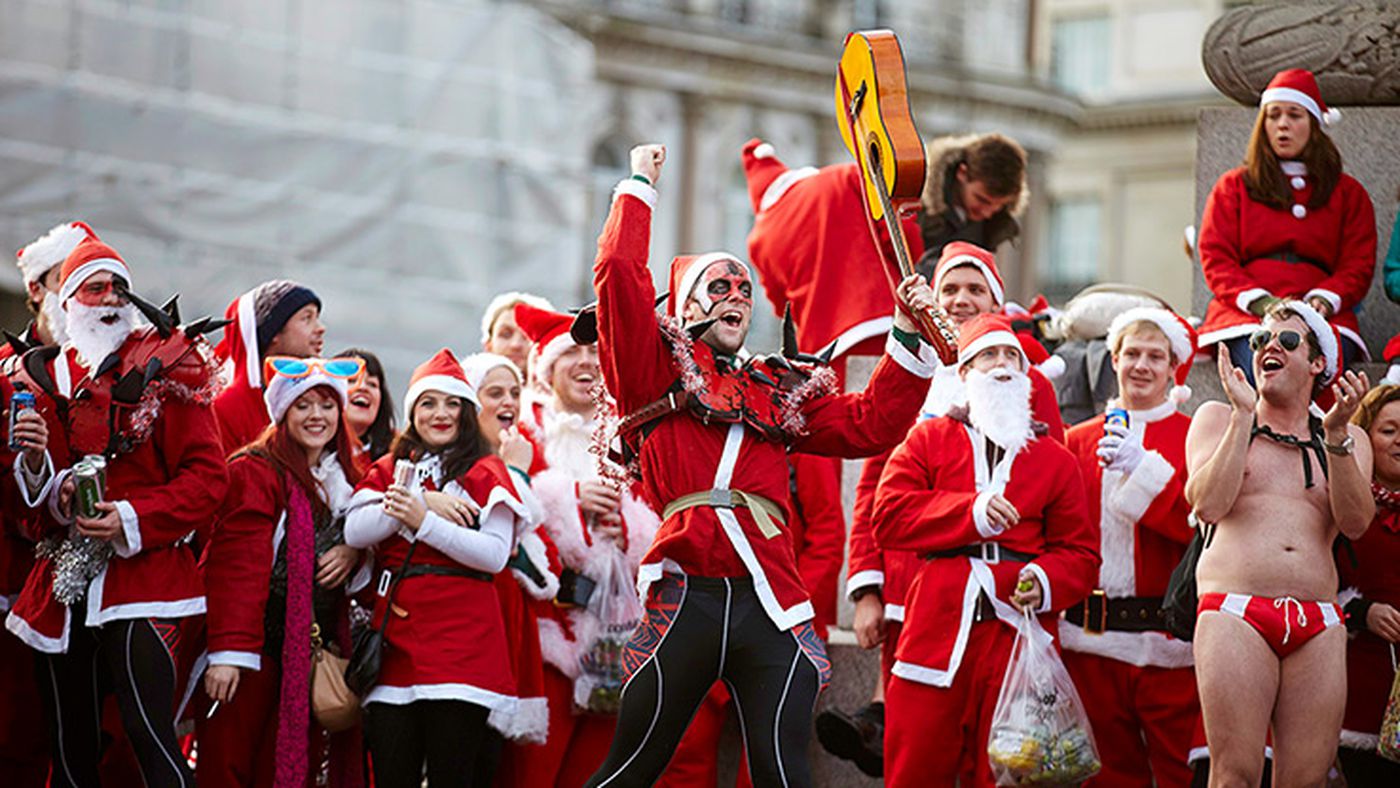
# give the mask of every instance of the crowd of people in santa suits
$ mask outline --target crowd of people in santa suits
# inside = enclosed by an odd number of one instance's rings
[[[674,258],[659,300],[648,261],[652,213],[664,209],[664,146],[636,147],[599,239],[592,306],[570,313],[528,293],[501,293],[481,316],[481,351],[460,358],[444,348],[421,362],[398,405],[371,350],[326,351],[322,300],[304,283],[270,280],[233,299],[221,326],[142,299],[140,269],[81,220],[57,225],[18,254],[34,321],[0,350],[0,388],[10,417],[0,479],[0,573],[8,633],[0,637],[0,770],[7,785],[449,786],[716,785],[719,736],[729,715],[739,717],[747,784],[810,785],[809,739],[892,785],[993,785],[987,736],[1017,631],[1027,611],[1054,640],[1083,701],[1103,765],[1093,785],[1258,784],[1269,763],[1286,783],[1316,784],[1337,757],[1353,785],[1394,784],[1398,767],[1375,754],[1400,635],[1400,388],[1342,372],[1366,354],[1355,316],[1375,269],[1373,207],[1323,131],[1332,118],[1308,72],[1283,71],[1265,93],[1244,162],[1213,189],[1199,233],[1200,259],[1215,297],[1202,323],[1160,304],[1124,309],[1107,330],[1123,419],[1063,424],[1053,383],[1058,362],[1035,337],[1036,314],[1011,302],[996,262],[1026,202],[1024,151],[999,133],[931,140],[921,208],[903,222],[918,273],[882,275],[892,238],[871,239],[855,164],[790,169],[759,139],[741,150],[756,218],[746,258],[719,251]],[[1247,445],[1287,446],[1299,488],[1332,497],[1338,541],[1331,598],[1216,594],[1203,573],[1201,622],[1234,614],[1274,649],[1274,680],[1325,645],[1347,687],[1306,710],[1332,758],[1294,757],[1284,711],[1256,731],[1229,717],[1191,643],[1169,634],[1162,597],[1195,532],[1193,510],[1220,508],[1192,477],[1223,473],[1225,449],[1204,448],[1184,405],[1192,360],[1215,349],[1228,399],[1209,418],[1259,407]],[[349,657],[358,635],[382,633],[382,662],[355,724],[329,729],[311,708],[321,651]],[[832,672],[825,644],[840,592],[854,601],[856,642],[881,654],[868,706],[813,713]],[[1317,377],[1315,414],[1303,439],[1269,429],[1270,381],[1288,373]],[[760,355],[745,346],[756,276],[777,313],[790,312],[798,351]],[[941,361],[910,315],[939,306],[959,330],[955,360]],[[1348,459],[1371,486],[1362,528],[1334,504],[1354,482]],[[842,458],[863,460],[849,530],[839,497]]]

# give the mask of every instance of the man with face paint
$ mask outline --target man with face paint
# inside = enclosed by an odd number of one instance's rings
[[[635,462],[648,501],[662,513],[662,524],[638,574],[648,615],[622,656],[629,674],[612,749],[589,785],[645,785],[656,781],[698,706],[715,681],[723,679],[734,693],[744,724],[750,773],[756,785],[810,785],[806,752],[815,697],[829,677],[829,661],[812,625],[813,607],[795,567],[787,521],[788,477],[786,456],[789,449],[834,456],[868,456],[896,443],[908,429],[927,390],[931,353],[904,312],[894,316],[895,330],[865,392],[835,394],[833,373],[797,359],[752,356],[743,348],[752,312],[751,276],[741,260],[722,252],[673,259],[665,318],[658,318],[647,259],[656,182],[666,155],[661,145],[645,145],[632,150],[632,177],[619,184],[601,237],[595,271],[600,364],[609,390],[617,401],[626,457]],[[935,302],[923,279],[911,277],[898,288],[902,309],[927,309]]]

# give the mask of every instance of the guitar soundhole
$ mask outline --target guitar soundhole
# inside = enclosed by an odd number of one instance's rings
[[[873,166],[878,170],[881,166],[881,153],[878,141],[872,139],[869,144],[869,158]]]

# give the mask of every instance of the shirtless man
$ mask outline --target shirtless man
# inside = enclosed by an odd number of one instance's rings
[[[1365,376],[1348,372],[1338,380],[1340,353],[1336,332],[1304,302],[1288,301],[1271,308],[1251,342],[1257,393],[1222,352],[1218,369],[1229,403],[1207,402],[1196,413],[1187,438],[1188,481],[1185,494],[1199,520],[1218,526],[1198,565],[1199,611],[1194,643],[1197,678],[1211,760],[1210,786],[1259,786],[1266,735],[1273,728],[1274,786],[1322,785],[1335,755],[1346,695],[1344,656],[1346,637],[1336,597],[1338,582],[1330,550],[1338,532],[1353,539],[1363,534],[1375,511],[1370,493],[1371,453],[1363,430],[1348,424],[1369,384]],[[1320,422],[1307,411],[1313,395],[1331,382],[1336,401]]]

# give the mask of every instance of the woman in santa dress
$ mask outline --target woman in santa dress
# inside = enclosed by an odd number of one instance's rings
[[[323,769],[329,786],[362,786],[359,728],[330,735],[316,725],[308,707],[313,627],[328,650],[349,653],[347,586],[361,552],[344,544],[344,516],[361,473],[352,440],[342,423],[348,379],[362,371],[359,359],[295,359],[280,357],[268,360],[264,398],[273,423],[262,436],[229,462],[230,491],[202,563],[208,599],[208,668],[203,679],[206,692],[218,706],[197,716],[199,751],[197,778],[201,786],[293,786],[317,784]]]
[[[1363,185],[1342,171],[1341,154],[1323,129],[1340,115],[1324,105],[1312,73],[1294,68],[1277,74],[1264,92],[1243,165],[1224,174],[1213,187],[1202,217],[1198,245],[1203,273],[1213,295],[1200,330],[1201,347],[1223,342],[1235,363],[1253,381],[1251,338],[1264,312],[1277,298],[1305,300],[1336,326],[1343,336],[1344,365],[1368,358],[1358,327],[1356,310],[1369,289],[1376,262],[1377,237],[1372,203]]]
[[[366,732],[377,788],[420,787],[425,767],[429,786],[469,786],[488,723],[500,730],[514,719],[517,706],[515,683],[494,575],[508,563],[519,521],[531,518],[503,461],[492,453],[477,421],[478,401],[457,359],[445,348],[414,371],[404,403],[408,424],[390,452],[371,467],[355,494],[346,527],[347,542],[358,547],[376,547],[378,596],[370,626],[380,627],[387,620],[381,673],[366,697]],[[405,485],[395,482],[396,462],[412,463],[413,472]],[[452,499],[449,508],[429,507],[428,496],[438,491]],[[388,591],[405,566],[391,606]]]
[[[1339,597],[1344,606],[1350,638],[1347,649],[1347,677],[1348,695],[1341,737],[1340,759],[1349,785],[1400,785],[1400,764],[1381,758],[1376,752],[1382,719],[1395,675],[1396,644],[1400,641],[1400,386],[1382,385],[1367,393],[1353,421],[1367,430],[1373,449],[1374,463],[1372,487],[1377,506],[1375,520],[1350,550],[1338,551],[1339,572],[1345,589]]]

